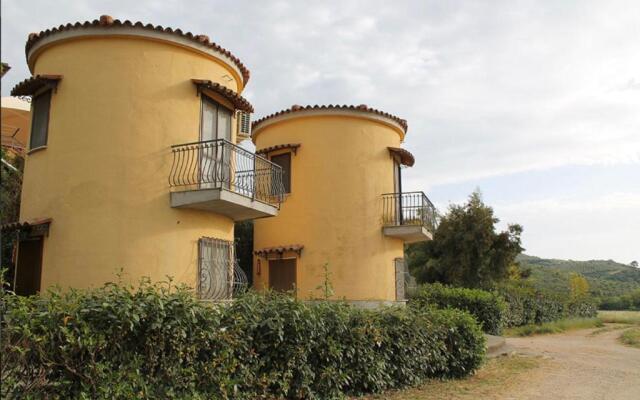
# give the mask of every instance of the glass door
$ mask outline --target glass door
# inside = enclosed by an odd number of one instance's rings
[[[218,106],[217,115],[217,139],[224,139],[224,141],[219,140],[220,147],[216,159],[220,167],[220,181],[221,186],[227,189],[230,189],[230,184],[233,176],[232,171],[232,155],[233,147],[231,144],[231,112],[224,107]]]
[[[199,161],[200,167],[200,188],[207,188],[222,187],[229,188],[231,177],[231,153],[232,149],[230,144],[231,140],[231,111],[221,106],[212,100],[203,96],[202,101],[201,124],[200,139],[203,143],[200,149]]]
[[[200,188],[211,188],[216,187],[216,183],[219,179],[217,175],[218,171],[216,160],[218,152],[219,143],[213,142],[217,137],[218,110],[216,104],[205,97],[202,97],[200,141],[203,142],[200,147],[199,153],[200,175]]]

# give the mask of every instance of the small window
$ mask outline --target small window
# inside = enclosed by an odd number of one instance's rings
[[[285,193],[291,193],[291,153],[286,153],[284,154],[276,155],[271,157],[271,162],[281,167],[283,171],[283,177],[282,177]]]
[[[47,146],[48,129],[51,97],[52,91],[48,90],[34,97],[32,101],[32,123],[30,141],[30,149],[34,149]]]

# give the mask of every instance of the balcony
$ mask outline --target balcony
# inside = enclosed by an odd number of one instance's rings
[[[437,211],[431,202],[423,192],[409,192],[405,193],[391,193],[383,195],[383,234],[387,236],[401,239],[408,243],[424,241],[432,239],[437,223],[438,216]]]
[[[204,210],[224,215],[237,221],[268,217],[277,215],[284,193],[281,167],[260,156],[223,139],[176,145],[172,146],[173,161],[169,178],[171,207]]]

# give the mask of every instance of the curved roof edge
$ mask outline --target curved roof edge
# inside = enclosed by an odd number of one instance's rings
[[[180,29],[175,29],[158,25],[146,24],[138,21],[134,22],[127,20],[122,21],[114,18],[108,15],[102,15],[100,18],[92,21],[70,23],[42,31],[38,33],[30,33],[25,47],[25,51],[28,63],[31,56],[43,42],[47,38],[66,32],[85,30],[102,30],[101,34],[108,35],[112,29],[125,28],[137,30],[141,32],[146,31],[150,33],[170,35],[185,40],[195,48],[202,47],[221,55],[223,60],[228,62],[238,70],[243,82],[243,88],[250,79],[250,72],[246,66],[235,56],[229,51],[217,44],[210,41],[209,37],[205,35],[194,34],[190,32],[184,32]]]
[[[408,125],[406,120],[386,112],[375,109],[363,104],[357,106],[351,105],[331,105],[308,105],[306,106],[294,105],[287,109],[279,111],[261,118],[252,123],[252,139],[262,129],[267,126],[285,119],[308,115],[315,115],[328,113],[341,115],[364,115],[389,124],[397,128],[403,135],[407,133]]]

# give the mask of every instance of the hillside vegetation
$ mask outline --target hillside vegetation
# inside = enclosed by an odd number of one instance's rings
[[[585,277],[589,283],[591,296],[602,298],[624,295],[640,288],[640,268],[636,268],[609,260],[596,260],[582,261],[547,259],[521,254],[516,259],[520,264],[521,268],[531,270],[531,281],[537,289],[555,293],[569,293],[568,281],[571,273],[578,273]]]

